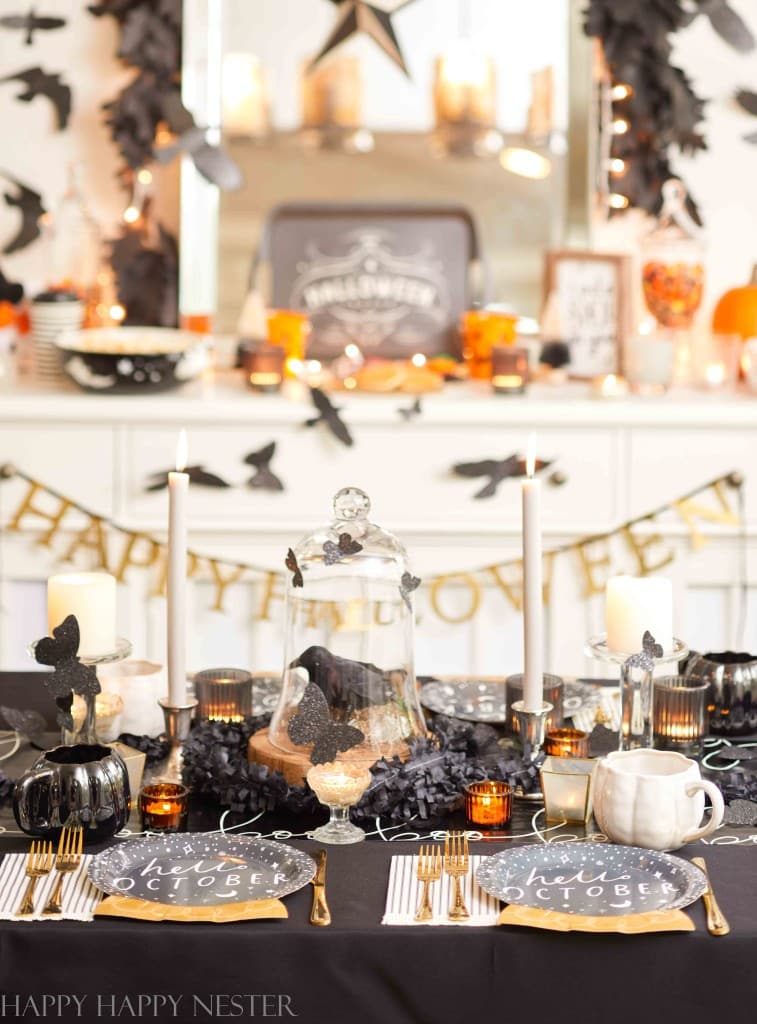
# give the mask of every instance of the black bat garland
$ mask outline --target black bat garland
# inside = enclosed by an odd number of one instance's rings
[[[41,233],[39,223],[40,219],[46,212],[40,194],[4,171],[0,171],[0,175],[6,178],[13,186],[16,192],[4,192],[4,199],[8,206],[18,208],[23,219],[17,233],[2,249],[3,254],[8,255],[21,250],[37,239]]]
[[[27,15],[11,15],[0,17],[0,26],[8,29],[26,31],[25,45],[31,45],[34,41],[34,33],[38,31],[47,31],[59,29],[66,25],[66,19],[50,16],[38,16],[32,8]]]
[[[305,421],[305,426],[311,427],[323,422],[338,440],[347,446],[352,446],[354,442],[349,429],[339,415],[340,410],[333,405],[327,395],[319,387],[310,387],[310,393],[311,399],[320,415]]]
[[[454,474],[469,478],[488,477],[489,479],[485,486],[474,495],[474,499],[482,499],[491,497],[496,494],[500,484],[509,477],[518,478],[526,475],[525,459],[518,455],[512,455],[503,460],[488,459],[470,463],[462,463],[454,465],[452,469]],[[538,472],[552,464],[550,461],[536,459],[535,471]]]
[[[47,73],[38,65],[1,78],[0,83],[18,81],[24,85],[25,89],[16,95],[16,99],[21,102],[29,103],[38,96],[44,96],[49,99],[55,108],[58,130],[62,131],[67,127],[71,111],[71,88],[62,81],[60,73]]]
[[[421,415],[422,411],[421,401],[419,397],[416,397],[413,403],[407,407],[398,407],[397,411],[400,416],[407,422],[417,416]]]

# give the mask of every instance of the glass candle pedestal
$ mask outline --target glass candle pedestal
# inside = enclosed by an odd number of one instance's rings
[[[143,787],[139,795],[139,806],[143,831],[166,833],[185,832],[187,828],[189,790],[183,784],[160,782]]]
[[[654,680],[654,746],[658,749],[677,751],[687,756],[700,755],[703,749],[706,726],[709,682],[681,676],[667,676]]]
[[[365,839],[365,832],[349,821],[349,809],[360,800],[371,781],[371,773],[367,768],[359,764],[333,762],[314,766],[307,772],[308,783],[320,802],[330,809],[330,819],[328,823],[314,830],[313,838],[324,843],[334,845],[344,845],[359,842]]]
[[[494,780],[485,780],[465,785],[465,810],[467,822],[472,827],[485,830],[500,828],[508,824],[512,813],[512,788],[508,783]]]
[[[606,633],[591,637],[585,647],[585,653],[592,658],[620,666],[621,671],[620,684],[621,725],[619,737],[619,750],[654,747],[653,733],[654,671],[662,665],[679,662],[688,655],[688,646],[680,640],[673,637],[672,648],[653,658],[654,670],[649,670],[626,664],[637,652],[622,652],[613,650],[608,646]]]

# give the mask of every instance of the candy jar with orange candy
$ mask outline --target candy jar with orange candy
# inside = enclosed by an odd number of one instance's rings
[[[656,226],[645,239],[642,251],[642,277],[644,298],[650,312],[663,328],[689,328],[702,301],[704,286],[704,245],[701,233],[686,210],[686,189],[679,179],[670,179],[662,186],[663,206]]]

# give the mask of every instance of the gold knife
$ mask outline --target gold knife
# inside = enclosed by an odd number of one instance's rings
[[[702,897],[705,906],[708,932],[714,936],[720,936],[727,935],[730,931],[730,925],[721,911],[714,894],[706,864],[704,858],[694,857],[690,861],[704,873],[707,883],[707,888]]]
[[[326,899],[325,886],[327,852],[322,849],[316,853],[314,858],[317,866],[316,873],[312,881],[313,891],[313,899],[310,920],[311,924],[317,926],[327,926],[331,924],[331,916]]]

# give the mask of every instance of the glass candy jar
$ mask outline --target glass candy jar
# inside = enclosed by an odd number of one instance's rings
[[[650,312],[661,326],[669,328],[686,328],[690,326],[702,300],[704,287],[704,246],[700,231],[686,210],[686,189],[679,179],[670,179],[662,186],[663,204],[657,225],[646,238],[642,252],[642,279],[645,302]]]
[[[349,487],[338,492],[334,500],[334,521],[301,540],[287,558],[290,573],[286,595],[286,627],[282,692],[268,732],[271,745],[288,754],[305,755],[310,764],[326,764],[338,760],[371,764],[382,757],[409,755],[408,741],[425,733],[424,718],[418,701],[413,664],[413,593],[421,581],[409,572],[406,551],[398,539],[369,521],[370,500],[360,489]]]

